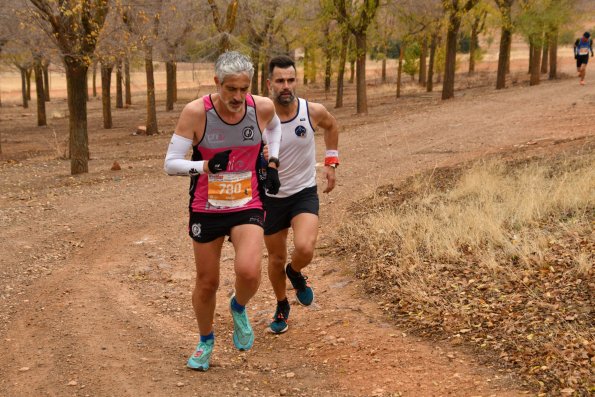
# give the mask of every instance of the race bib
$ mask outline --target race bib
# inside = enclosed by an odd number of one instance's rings
[[[252,199],[251,174],[250,170],[242,172],[224,172],[208,175],[208,201],[210,205],[217,207],[222,207],[231,208],[240,207],[248,203]]]
[[[580,48],[579,51],[579,55],[588,55],[589,53],[589,49],[587,48]]]

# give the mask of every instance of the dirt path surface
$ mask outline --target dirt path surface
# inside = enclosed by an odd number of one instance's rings
[[[321,233],[315,260],[307,271],[316,292],[316,303],[307,309],[293,303],[289,331],[278,337],[265,332],[274,310],[274,297],[266,276],[266,257],[263,261],[263,279],[260,290],[247,307],[257,336],[252,351],[236,352],[231,341],[232,323],[227,307],[233,284],[233,253],[228,242],[224,246],[216,323],[216,347],[209,372],[200,373],[185,369],[185,362],[197,341],[197,329],[190,301],[194,275],[191,245],[186,233],[187,179],[168,177],[162,172],[162,159],[180,107],[173,113],[160,113],[160,124],[170,131],[154,137],[131,136],[134,126],[143,122],[143,108],[140,97],[133,108],[115,113],[114,124],[128,127],[90,132],[91,173],[71,178],[68,161],[55,159],[65,136],[51,131],[66,131],[67,119],[54,119],[50,128],[34,128],[34,116],[17,108],[1,108],[2,146],[0,196],[0,396],[427,396],[516,396],[528,393],[510,373],[480,364],[481,358],[464,351],[460,346],[417,338],[392,325],[380,302],[371,302],[351,274],[354,263],[339,261],[328,253],[330,237],[345,215],[346,206],[379,186],[436,166],[455,164],[489,154],[529,147],[532,154],[564,147],[566,141],[578,143],[595,135],[590,115],[595,106],[595,84],[580,87],[573,78],[530,88],[518,87],[498,92],[486,87],[457,92],[457,99],[442,103],[438,93],[407,97],[395,103],[392,92],[371,88],[369,116],[355,116],[351,106],[334,112],[342,127],[339,184],[333,194],[321,196]],[[91,102],[90,126],[100,125],[100,101]],[[64,101],[54,101],[47,113],[65,108]],[[311,91],[308,98],[326,103],[321,92]],[[122,171],[109,171],[114,159],[120,162]]]

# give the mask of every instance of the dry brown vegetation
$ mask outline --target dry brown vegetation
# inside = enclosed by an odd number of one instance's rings
[[[593,307],[595,300],[595,282],[593,278],[595,203],[595,154],[590,141],[575,155],[556,158],[508,161],[491,159],[462,167],[437,169],[409,179],[400,186],[389,185],[379,188],[374,195],[354,204],[351,219],[340,228],[336,242],[343,254],[353,258],[357,276],[365,280],[368,290],[377,294],[385,304],[385,309],[399,323],[422,334],[448,338],[456,343],[471,344],[495,364],[510,368],[522,374],[528,383],[545,393],[587,395],[594,392],[595,326]]]

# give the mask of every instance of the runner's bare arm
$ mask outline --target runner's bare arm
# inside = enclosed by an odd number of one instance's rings
[[[328,193],[334,189],[336,182],[335,167],[339,164],[338,157],[338,142],[339,130],[337,121],[331,113],[322,104],[309,102],[309,112],[315,128],[319,126],[324,129],[324,139],[326,148],[325,159],[325,176],[327,180],[327,185],[323,192],[324,193]]]
[[[208,172],[208,161],[192,161],[184,159],[186,154],[193,144],[197,144],[201,140],[204,133],[205,118],[204,107],[202,99],[198,99],[186,105],[183,110],[178,121],[175,131],[171,139],[165,159],[164,169],[168,175],[194,175]]]

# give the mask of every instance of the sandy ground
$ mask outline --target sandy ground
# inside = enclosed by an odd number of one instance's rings
[[[595,76],[582,88],[574,78],[544,83],[531,89],[521,81],[512,88],[496,92],[490,84],[457,92],[454,100],[440,102],[439,93],[409,94],[395,101],[394,86],[371,85],[369,115],[355,116],[353,87],[348,89],[345,109],[333,110],[341,126],[339,184],[330,195],[321,195],[321,230],[315,259],[307,271],[316,293],[315,305],[307,308],[293,304],[289,332],[278,337],[265,332],[274,310],[274,297],[266,276],[264,257],[261,289],[247,307],[257,336],[253,350],[236,352],[231,341],[232,325],[227,305],[233,286],[233,253],[228,242],[224,246],[216,323],[216,346],[210,371],[201,374],[184,368],[197,340],[197,328],[190,301],[194,278],[191,243],[186,233],[187,178],[166,176],[161,169],[165,150],[183,102],[197,91],[192,89],[180,93],[181,99],[174,112],[165,113],[160,101],[159,122],[164,134],[148,137],[131,135],[137,125],[144,123],[143,97],[135,97],[132,108],[114,111],[114,129],[102,130],[100,100],[94,99],[89,103],[90,173],[71,177],[69,162],[58,157],[64,150],[68,121],[64,118],[51,118],[49,127],[35,127],[34,102],[29,110],[10,105],[0,108],[2,154],[0,158],[0,350],[0,396],[8,396],[396,396],[514,396],[530,394],[516,376],[453,342],[422,339],[392,325],[382,302],[371,302],[351,274],[355,264],[329,255],[329,237],[340,224],[348,204],[379,187],[432,167],[454,164],[492,154],[527,150],[527,155],[574,149],[595,134],[591,116],[595,103]],[[48,103],[48,114],[63,114],[66,104],[62,98]],[[320,89],[308,89],[303,95],[332,107]],[[122,171],[109,171],[115,160],[122,166]],[[322,135],[316,142],[323,148]]]

